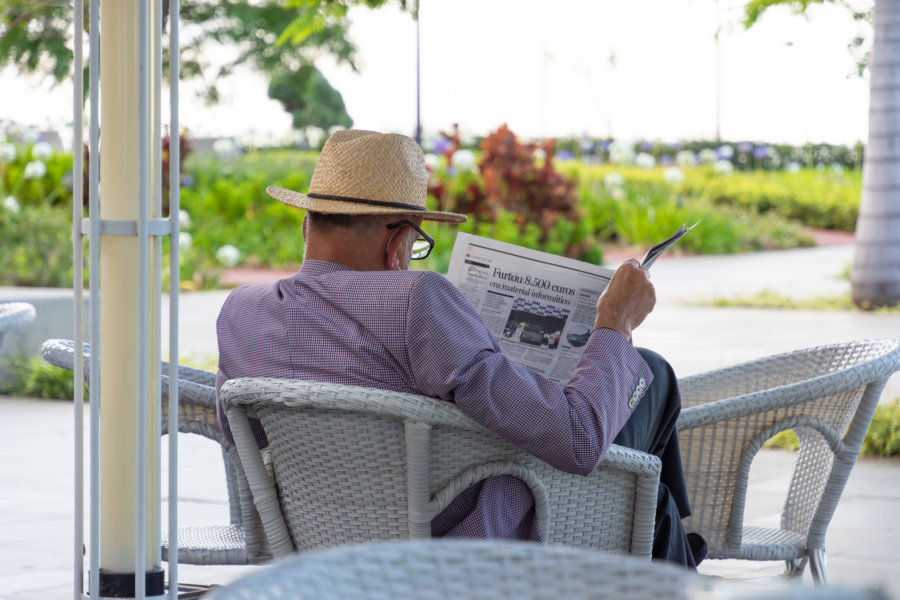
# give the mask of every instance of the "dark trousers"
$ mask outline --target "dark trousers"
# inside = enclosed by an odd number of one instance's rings
[[[681,407],[681,400],[676,378],[668,362],[654,352],[639,347],[639,351],[655,376],[653,381],[625,426],[615,438],[614,443],[658,456],[662,462],[661,477],[658,492],[657,507],[652,556],[656,559],[663,559],[693,568],[701,557],[696,558],[680,520],[692,514],[687,496],[677,434],[676,423]]]

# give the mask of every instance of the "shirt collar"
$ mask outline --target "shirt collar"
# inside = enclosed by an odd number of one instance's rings
[[[353,271],[353,269],[341,264],[332,262],[317,260],[306,260],[301,265],[299,273],[304,276],[310,276],[315,277],[341,271]]]

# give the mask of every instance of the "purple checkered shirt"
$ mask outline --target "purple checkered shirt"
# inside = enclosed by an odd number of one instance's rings
[[[470,302],[444,277],[431,271],[354,271],[338,264],[308,260],[295,275],[272,283],[239,287],[227,299],[218,318],[219,369],[216,390],[228,379],[243,377],[291,378],[362,386],[431,396],[455,403],[464,413],[533,455],[566,472],[587,474],[594,470],[633,410],[627,404],[642,377],[647,387],[653,378],[649,368],[631,344],[615,331],[601,328],[592,334],[571,380],[563,387],[504,356],[494,338]],[[524,483],[510,476],[499,476],[480,482],[460,495],[431,522],[434,536],[539,540],[532,494]],[[220,406],[218,419],[227,437],[232,437]]]

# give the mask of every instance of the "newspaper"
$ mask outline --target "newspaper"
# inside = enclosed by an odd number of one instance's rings
[[[699,224],[699,221],[690,227],[683,225],[673,234],[668,238],[652,247],[647,253],[641,262],[641,268],[647,270],[654,264],[658,257],[664,253],[667,249],[673,245],[687,233]]]
[[[570,380],[593,328],[597,301],[615,270],[461,232],[454,245],[447,276],[474,305],[497,340],[504,355],[563,385]],[[682,228],[672,236],[652,249],[645,258],[643,267],[648,268],[667,249],[692,228]]]

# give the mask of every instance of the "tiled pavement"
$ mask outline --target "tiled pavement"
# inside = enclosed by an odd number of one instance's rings
[[[693,304],[700,300],[729,295],[747,295],[764,288],[795,296],[827,295],[844,291],[848,284],[837,277],[852,260],[851,246],[841,246],[734,257],[682,258],[661,261],[652,269],[660,304],[636,334],[636,343],[654,348],[667,356],[681,376],[774,353],[818,344],[870,337],[900,337],[900,315],[745,309],[713,309]],[[1,397],[0,402],[0,600],[73,598],[72,404],[67,402]],[[883,585],[893,598],[900,596],[900,460],[862,459],[853,471],[828,533],[829,567],[833,582],[840,585]],[[228,520],[220,453],[205,440],[182,435],[179,459],[179,512],[182,525],[222,523]],[[215,355],[214,319],[225,293],[183,294],[180,312],[182,356],[209,367]],[[765,449],[754,463],[748,513],[751,524],[775,524],[793,455]],[[708,561],[700,567],[703,574],[745,578],[768,577],[780,572],[780,563],[752,563],[744,561]],[[180,581],[221,584],[259,567],[196,567],[180,566]],[[900,397],[900,379],[893,377],[884,398]]]

